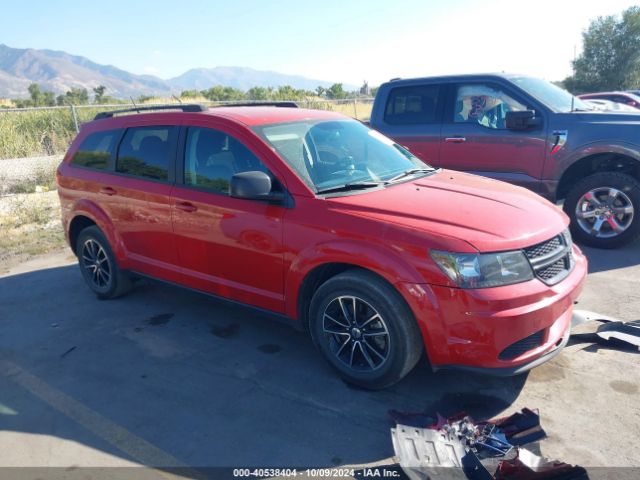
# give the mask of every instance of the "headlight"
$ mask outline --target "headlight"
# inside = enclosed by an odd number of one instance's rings
[[[442,251],[432,250],[429,254],[447,276],[461,288],[484,288],[508,285],[526,281],[534,278],[532,269],[529,262],[522,251],[480,254],[473,254],[453,253]]]

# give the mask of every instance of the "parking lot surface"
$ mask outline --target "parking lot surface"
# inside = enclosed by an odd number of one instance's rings
[[[542,455],[585,466],[640,467],[637,440],[640,436],[640,356],[635,349],[572,342],[557,358],[523,376],[508,378],[495,378],[450,371],[431,373],[425,360],[401,383],[385,391],[363,391],[344,384],[331,370],[306,336],[261,314],[189,291],[149,281],[140,281],[132,293],[116,301],[98,301],[84,284],[74,257],[68,251],[19,265],[0,278],[0,466],[39,466],[78,467],[151,465],[155,466],[234,467],[371,465],[394,463],[387,410],[439,412],[445,415],[465,410],[479,420],[510,413],[525,407],[539,408],[548,437],[540,446]],[[640,244],[617,251],[587,250],[591,272],[577,307],[630,321],[640,318]]]

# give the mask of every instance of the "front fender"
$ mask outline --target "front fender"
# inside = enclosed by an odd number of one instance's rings
[[[640,146],[624,142],[620,142],[612,143],[603,141],[589,143],[581,146],[577,149],[566,152],[559,151],[557,155],[548,157],[550,161],[545,173],[545,178],[550,179],[560,179],[571,166],[583,159],[590,156],[601,154],[619,154],[633,159],[640,162]]]
[[[285,283],[285,290],[286,314],[291,318],[297,318],[298,300],[299,291],[307,275],[316,268],[322,265],[334,263],[347,264],[372,271],[385,279],[392,285],[396,285],[400,282],[419,283],[425,282],[419,273],[410,263],[392,250],[375,245],[367,245],[359,241],[340,240],[312,245],[300,252],[291,262],[286,274]]]

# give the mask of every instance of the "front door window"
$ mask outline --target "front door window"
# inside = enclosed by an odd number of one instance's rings
[[[454,123],[474,123],[492,129],[505,129],[506,112],[513,111],[525,110],[526,107],[498,88],[482,84],[473,84],[471,85],[463,85],[458,88],[454,113]]]

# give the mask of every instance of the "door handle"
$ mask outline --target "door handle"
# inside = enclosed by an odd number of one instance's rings
[[[117,193],[116,190],[111,187],[104,187],[99,190],[100,195],[101,194],[111,196],[115,195]]]
[[[445,138],[445,142],[450,143],[462,143],[466,141],[466,138],[461,136],[456,136],[454,137],[449,137]]]
[[[197,211],[197,207],[189,202],[179,202],[175,204],[175,207],[180,210],[187,212],[193,212]]]

